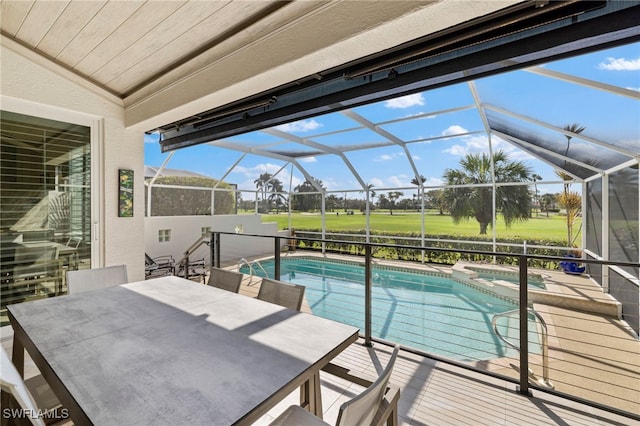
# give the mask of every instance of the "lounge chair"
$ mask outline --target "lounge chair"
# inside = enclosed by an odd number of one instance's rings
[[[152,257],[145,253],[145,278],[151,278],[175,274],[175,262],[174,258],[170,255],[165,255],[152,258]]]
[[[202,279],[203,284],[208,270],[204,258],[196,260],[190,261],[188,265],[188,274],[185,273],[185,267],[184,263],[179,263],[177,269],[176,275],[182,277],[190,279],[197,277],[198,279]]]

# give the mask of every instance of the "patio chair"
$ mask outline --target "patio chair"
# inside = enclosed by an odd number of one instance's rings
[[[67,271],[66,275],[67,279],[68,294],[72,294],[120,285],[128,282],[126,265],[116,265],[102,268],[87,269],[71,271]]]
[[[257,298],[265,301],[283,306],[290,309],[300,311],[306,287],[301,285],[291,284],[280,281],[273,280],[263,277]]]
[[[172,255],[168,255],[158,256],[153,258],[145,253],[145,279],[175,274],[175,261]]]
[[[236,293],[238,293],[240,289],[242,280],[244,276],[243,274],[238,272],[212,267],[208,283],[207,284],[211,286]]]
[[[359,395],[344,403],[340,406],[336,426],[367,425],[380,425],[384,424],[398,426],[397,406],[400,394],[399,388],[388,384],[399,349],[396,344],[389,361],[379,377]],[[292,405],[270,424],[270,426],[303,425],[329,425],[298,405]]]
[[[196,277],[199,279],[201,279],[204,284],[207,271],[207,267],[204,258],[196,260],[189,261],[188,274],[188,278],[191,279]],[[184,263],[179,263],[176,274],[178,276],[187,278],[187,275],[185,273],[185,267]]]
[[[13,364],[9,356],[3,346],[0,350],[0,387],[3,392],[2,403],[2,408],[9,408],[16,403],[25,414],[25,422],[15,424],[24,424],[28,418],[33,425],[44,426],[51,423],[45,422],[43,417],[29,414],[44,412],[49,413],[51,419],[61,418],[55,414],[61,414],[60,410],[62,407],[60,402],[53,393],[41,374],[28,379],[24,380]]]
[[[13,270],[11,276],[14,283],[21,281],[22,286],[28,290],[33,285],[32,291],[36,291],[39,289],[46,289],[45,282],[53,280],[55,284],[55,292],[60,292],[62,285],[62,263],[59,258],[58,247],[50,245],[45,245],[41,247],[21,246],[16,247],[14,261]]]

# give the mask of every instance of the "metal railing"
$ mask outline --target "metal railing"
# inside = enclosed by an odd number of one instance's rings
[[[251,262],[244,258],[241,258],[236,265],[239,271],[243,265],[247,267],[249,270],[249,276],[253,276],[255,272],[253,268],[257,266],[260,271],[264,274],[263,276],[268,278],[269,276],[267,272],[260,262],[255,261],[251,261]]]
[[[541,341],[542,351],[543,375],[542,379],[537,378],[534,372],[529,368],[528,370],[529,376],[534,382],[551,389],[555,388],[549,380],[549,357],[548,330],[546,322],[542,316],[532,308],[527,308],[528,312],[533,314],[540,323],[541,327],[542,343]],[[492,324],[494,331],[499,338],[509,346],[520,352],[520,346],[512,342],[506,337],[501,334],[498,328],[497,320],[502,317],[508,318],[509,317],[516,313],[520,314],[520,309],[513,310],[494,315],[492,319]]]
[[[321,259],[344,254],[352,255],[364,270],[348,277],[364,285],[340,286],[333,280],[345,272],[336,267],[329,278],[314,277],[316,283],[309,284],[307,295],[318,294],[314,284],[328,292],[309,304],[314,312],[317,307],[324,306],[343,316],[345,321],[359,325],[366,346],[377,341],[398,343],[397,336],[386,332],[395,327],[405,334],[403,349],[433,359],[514,383],[521,394],[530,395],[532,389],[554,394],[631,418],[640,419],[640,413],[631,405],[620,406],[617,401],[623,400],[632,403],[640,396],[636,381],[630,379],[640,376],[637,360],[638,333],[620,321],[619,314],[606,313],[602,324],[588,318],[585,328],[578,330],[568,323],[584,315],[580,303],[572,310],[539,297],[563,297],[570,301],[580,296],[590,299],[581,288],[567,288],[568,295],[555,294],[571,277],[558,271],[552,290],[543,291],[529,288],[529,263],[553,266],[566,259],[558,256],[547,256],[528,253],[510,253],[420,246],[333,240],[295,236],[289,237],[213,232],[210,239],[211,265],[220,267],[222,258],[229,264],[241,266],[243,238],[268,238],[273,240],[273,250],[263,255],[270,258],[270,266],[250,266],[249,271],[267,274],[274,279],[291,280],[305,273],[292,274],[289,266],[285,267],[281,277],[281,251],[294,244],[296,256],[286,256],[282,261],[295,262],[301,254],[312,253]],[[448,338],[437,329],[446,327],[449,334],[470,334],[460,343],[445,341],[444,346],[461,345],[460,353],[476,350],[478,343],[472,327],[463,322],[468,320],[453,310],[445,320],[430,317],[423,309],[438,302],[418,304],[401,300],[393,294],[388,300],[382,300],[385,291],[390,292],[395,288],[390,279],[397,269],[397,263],[388,268],[386,259],[392,252],[397,261],[403,254],[416,250],[423,252],[426,258],[484,259],[478,265],[490,265],[504,260],[515,278],[513,285],[499,285],[494,280],[479,292],[500,290],[492,303],[499,305],[488,317],[485,332],[491,332],[496,342],[502,342],[503,336],[490,325],[494,315],[519,315],[519,346],[507,341],[505,345],[518,349],[517,365],[509,364],[509,356],[499,350],[498,356],[452,357],[446,352],[434,352],[428,346]],[[546,306],[551,304],[553,309],[533,313],[541,326],[542,380],[531,380],[531,366],[540,363],[539,358],[530,358],[529,338],[539,334],[530,332],[529,312],[534,302]],[[579,262],[602,266],[615,265],[620,268],[640,268],[640,264],[578,258]],[[615,301],[590,301],[596,308],[618,306]],[[419,256],[407,255],[414,262],[404,262],[414,267],[432,267],[419,262]],[[592,347],[584,351],[583,335],[594,337]],[[357,291],[349,303],[346,299],[349,291]],[[461,311],[473,306],[476,301],[470,300]],[[614,395],[607,394],[612,387],[621,391]],[[436,292],[445,293],[450,290],[443,285]],[[627,318],[639,315],[635,312],[624,312]],[[435,324],[435,331],[419,328]],[[600,332],[599,327],[609,327],[606,332]],[[335,248],[344,242],[344,249]],[[433,253],[447,254],[434,257]],[[549,319],[554,319],[549,330]],[[225,246],[220,245],[223,235]],[[426,349],[419,342],[427,343]],[[305,246],[299,245],[304,238]],[[575,338],[576,332],[583,333]],[[593,327],[587,322],[594,321]]]
[[[182,259],[176,263],[177,272],[179,275],[179,270],[184,270],[184,278],[189,279],[192,269],[193,264],[190,260],[190,256],[198,249],[204,245],[211,246],[211,235],[207,233],[194,242],[184,253],[184,255]],[[202,267],[204,272],[205,265],[203,263]]]

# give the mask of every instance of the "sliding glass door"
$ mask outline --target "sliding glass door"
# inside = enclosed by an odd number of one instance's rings
[[[84,126],[0,110],[0,208],[1,314],[2,325],[6,324],[6,305],[43,297],[49,297],[66,293],[65,272],[70,269],[88,268],[91,264],[91,127]]]

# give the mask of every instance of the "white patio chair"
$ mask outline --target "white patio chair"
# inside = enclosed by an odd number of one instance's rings
[[[389,361],[382,373],[372,384],[359,395],[341,405],[335,426],[351,426],[355,425],[362,426],[387,424],[393,426],[398,426],[397,406],[399,398],[399,388],[388,384],[399,349],[399,345],[396,345]],[[297,405],[292,405],[270,424],[270,426],[311,425],[318,425],[329,426],[329,424],[316,417],[305,409]]]
[[[102,268],[87,269],[71,271],[67,271],[66,275],[68,290],[68,294],[72,294],[120,285],[128,282],[126,265],[116,265]]]
[[[273,280],[263,277],[257,298],[262,300],[292,309],[300,311],[306,287],[301,285],[291,284],[280,281]]]
[[[207,285],[211,286],[232,292],[238,293],[240,289],[242,280],[244,275],[238,272],[212,267],[209,279]]]
[[[25,413],[25,417],[34,425],[41,426],[45,426],[44,416],[37,416],[38,413],[49,413],[62,407],[60,403],[49,386],[41,375],[35,376],[29,379],[24,380],[13,364],[9,356],[3,346],[0,350],[0,389],[14,399],[18,406]],[[9,403],[9,397],[7,400],[3,399],[2,404],[3,408],[10,408],[5,405]]]

